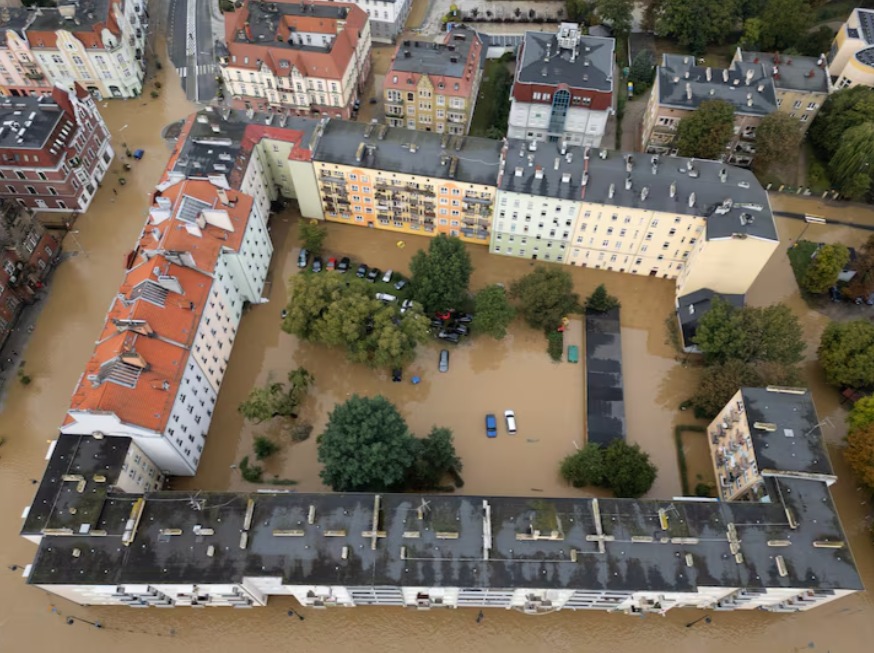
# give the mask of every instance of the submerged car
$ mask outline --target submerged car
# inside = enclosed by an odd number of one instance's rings
[[[367,274],[365,279],[369,282],[374,283],[379,276],[381,272],[378,268],[374,267]]]
[[[438,363],[438,368],[439,372],[444,373],[448,371],[449,367],[449,351],[445,349],[440,351]]]
[[[516,425],[515,414],[513,410],[507,409],[504,414],[507,427],[508,434],[516,434]]]
[[[314,257],[312,265],[312,272],[317,273],[322,271],[322,261],[320,257]]]
[[[337,267],[337,271],[345,273],[349,270],[351,261],[349,257],[343,257],[339,262]]]
[[[492,438],[497,437],[497,425],[496,416],[493,414],[487,414],[485,417],[485,421],[486,433],[487,437]]]
[[[367,265],[362,263],[358,266],[357,270],[356,275],[359,278],[363,278],[366,276],[368,268]]]

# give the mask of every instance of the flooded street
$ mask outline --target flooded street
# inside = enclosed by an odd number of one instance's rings
[[[0,419],[0,497],[0,653],[57,650],[80,653],[123,647],[126,653],[144,653],[160,646],[165,653],[268,650],[395,652],[463,650],[480,651],[675,651],[682,653],[776,652],[806,650],[852,653],[868,650],[874,635],[874,603],[870,594],[859,594],[805,614],[715,613],[711,624],[684,625],[704,613],[686,610],[641,618],[595,612],[568,612],[529,617],[513,612],[489,610],[480,624],[473,610],[419,612],[388,608],[304,610],[305,622],[285,616],[293,601],[274,597],[268,607],[254,610],[135,610],[79,607],[27,586],[12,566],[30,563],[36,548],[18,536],[21,511],[33,497],[32,480],[42,475],[47,441],[55,438],[73,388],[91,352],[108,304],[122,277],[124,256],[144,225],[148,199],[170,152],[160,138],[160,128],[191,111],[170,68],[163,68],[161,97],[100,105],[120,158],[125,147],[146,149],[146,156],[116,185],[123,161],[117,158],[89,213],[80,217],[64,247],[77,254],[58,267],[42,313],[24,356],[32,385],[9,384]],[[517,322],[503,342],[478,337],[452,348],[449,373],[436,373],[438,344],[425,346],[405,376],[422,375],[422,384],[392,384],[386,373],[347,364],[342,353],[300,342],[280,330],[280,316],[295,261],[296,220],[292,214],[274,216],[275,253],[269,303],[250,309],[242,322],[198,477],[178,480],[175,487],[214,489],[249,487],[230,466],[251,451],[252,437],[263,432],[285,442],[282,451],[266,464],[267,475],[297,480],[299,490],[322,490],[315,461],[316,439],[331,407],[351,393],[384,394],[398,405],[415,434],[423,437],[433,424],[452,427],[464,465],[464,493],[581,495],[558,479],[557,464],[583,438],[583,365],[550,363],[544,337]],[[696,370],[678,364],[663,327],[673,305],[674,284],[663,280],[578,268],[570,270],[583,298],[602,282],[622,301],[623,368],[629,440],[640,443],[660,468],[652,496],[671,496],[680,491],[672,428],[692,417],[677,408],[695,390]],[[301,364],[315,374],[316,384],[300,417],[316,427],[309,441],[292,445],[279,424],[245,425],[235,409],[250,389]],[[757,306],[783,300],[802,318],[807,340],[815,344],[828,319],[801,302],[784,251],[807,225],[801,221],[781,219],[778,226],[784,243],[753,288],[748,300]],[[400,250],[391,234],[332,223],[325,249],[335,255],[348,255],[386,270],[406,271],[410,256],[428,241],[412,239]],[[863,580],[874,588],[874,559],[863,496],[853,483],[836,445],[830,453],[840,479],[832,489]],[[507,283],[531,270],[528,262],[488,255],[485,248],[472,249],[474,289],[496,282]],[[833,389],[826,387],[809,348],[806,375],[821,418],[830,417],[834,428],[824,430],[833,446],[844,434],[844,412]],[[515,409],[520,433],[488,440],[483,432],[483,414]],[[859,244],[869,233],[842,227],[809,225],[806,239]],[[874,222],[874,210],[854,208],[836,210],[842,219]],[[809,203],[794,197],[780,199],[780,211],[805,212]],[[66,615],[104,623],[102,631],[80,621],[65,625]]]

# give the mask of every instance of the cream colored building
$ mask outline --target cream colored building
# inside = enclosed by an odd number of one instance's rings
[[[828,71],[833,81],[834,88],[838,90],[858,85],[874,87],[874,10],[858,8],[853,10],[846,22],[838,30],[828,56]]]
[[[314,152],[313,163],[326,220],[407,233],[429,235],[444,234],[483,244],[489,241],[501,142],[487,139],[413,131],[379,125],[330,120],[325,125]]]

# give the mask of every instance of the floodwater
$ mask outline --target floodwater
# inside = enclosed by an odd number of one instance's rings
[[[119,151],[122,143],[147,150],[121,187],[111,172],[90,211],[80,218],[65,247],[80,254],[60,265],[25,355],[31,386],[10,385],[0,417],[0,497],[0,653],[55,650],[77,653],[123,648],[127,653],[144,653],[158,646],[168,653],[194,653],[237,650],[364,651],[526,651],[647,651],[671,649],[680,653],[755,651],[866,651],[874,637],[874,605],[869,594],[856,595],[806,614],[716,613],[711,623],[684,627],[702,613],[684,610],[642,619],[602,613],[561,613],[531,617],[492,609],[478,625],[474,610],[422,612],[387,608],[318,611],[304,610],[305,622],[285,616],[294,601],[275,598],[267,608],[252,610],[135,610],[77,607],[24,584],[19,572],[6,567],[29,563],[36,549],[18,536],[21,509],[33,499],[33,480],[42,474],[47,441],[54,438],[111,298],[122,276],[124,255],[142,228],[150,192],[169,153],[159,137],[160,127],[190,111],[174,78],[164,80],[160,98],[111,103],[104,111]],[[271,425],[241,429],[235,407],[250,387],[301,363],[316,375],[316,385],[302,417],[318,425],[331,405],[349,392],[384,393],[398,404],[415,432],[423,436],[434,423],[453,427],[464,462],[465,492],[521,494],[537,487],[552,495],[574,495],[554,475],[559,458],[569,452],[582,430],[582,366],[549,363],[542,336],[517,325],[504,343],[476,340],[453,349],[450,373],[435,374],[437,346],[425,347],[413,366],[425,379],[420,386],[392,384],[381,374],[347,365],[341,355],[298,343],[278,329],[294,243],[295,220],[280,215],[276,220],[277,249],[270,303],[253,309],[245,316],[199,477],[181,483],[208,489],[242,486],[230,465],[249,449],[252,432]],[[694,391],[695,371],[677,363],[665,340],[663,321],[671,309],[672,285],[666,281],[577,268],[573,272],[578,291],[584,296],[602,281],[623,302],[623,351],[629,437],[650,452],[661,470],[653,495],[667,496],[679,492],[672,427],[688,418],[676,406]],[[854,484],[836,446],[831,455],[840,480],[832,489],[865,584],[874,587],[874,557],[868,533],[870,508]],[[340,254],[360,255],[370,264],[402,270],[420,242],[411,239],[403,251],[385,234],[332,224],[327,247]],[[828,320],[800,303],[783,251],[774,257],[750,295],[755,304],[786,301],[801,317],[812,343]],[[284,449],[271,472],[299,480],[301,489],[319,489],[313,439]],[[511,280],[530,270],[528,262],[489,257],[483,248],[474,251],[474,287]],[[805,370],[821,417],[830,417],[834,426],[825,433],[837,446],[843,433],[844,411],[811,362]],[[514,407],[519,419],[520,434],[487,441],[482,431],[482,414]],[[868,233],[813,224],[805,238],[858,244]],[[781,219],[779,227],[786,242],[799,236],[805,223]],[[805,199],[788,198],[783,210],[805,212]],[[65,625],[67,615],[104,624],[100,631],[81,621]],[[871,210],[854,208],[849,213],[874,219]]]

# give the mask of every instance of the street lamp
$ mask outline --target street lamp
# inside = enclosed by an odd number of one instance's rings
[[[685,627],[690,628],[703,620],[705,624],[709,624],[712,622],[712,618],[709,616],[704,616],[686,624]]]
[[[102,629],[103,625],[98,621],[94,621],[94,622],[74,616],[68,616],[66,619],[66,625],[74,625],[75,621],[79,621],[93,626],[98,629]]]

